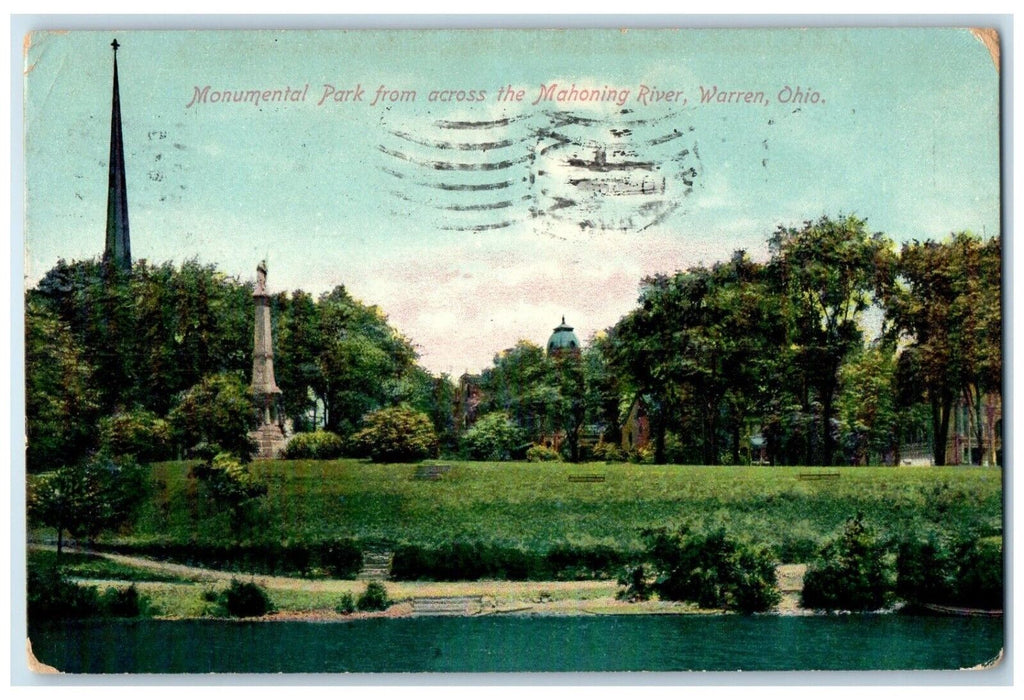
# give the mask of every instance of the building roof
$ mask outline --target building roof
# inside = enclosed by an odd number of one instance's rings
[[[563,315],[561,324],[555,328],[547,343],[547,351],[549,355],[556,352],[565,351],[580,351],[580,344],[576,335],[573,331],[573,327],[567,325]]]

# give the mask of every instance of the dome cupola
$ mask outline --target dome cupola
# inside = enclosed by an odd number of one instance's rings
[[[563,315],[561,324],[555,328],[547,343],[547,352],[549,356],[559,353],[565,352],[576,353],[580,353],[580,344],[576,335],[573,331],[573,327],[567,325]]]

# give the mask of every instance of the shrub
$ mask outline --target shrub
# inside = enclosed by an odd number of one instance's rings
[[[907,538],[899,543],[896,564],[896,581],[895,592],[902,599],[911,603],[931,603],[948,604],[956,598],[956,566],[953,554],[948,541],[935,532],[930,532],[923,538]]]
[[[99,600],[101,609],[107,616],[125,618],[135,618],[145,613],[148,607],[148,601],[144,596],[140,595],[135,585],[133,584],[126,588],[108,587]]]
[[[890,601],[892,590],[892,571],[886,560],[886,553],[872,530],[862,522],[862,516],[858,514],[855,518],[848,520],[841,534],[826,544],[805,575],[801,601],[803,607],[817,609],[863,611],[884,608]]]
[[[91,586],[80,586],[61,575],[55,567],[41,570],[30,569],[28,573],[27,590],[27,614],[30,621],[62,619],[76,619],[96,616],[100,614],[101,608],[96,588]]]
[[[627,457],[629,462],[641,464],[654,464],[655,450],[653,443],[642,447],[635,447],[629,451]]]
[[[377,410],[367,415],[364,420],[364,427],[351,437],[353,448],[361,454],[367,455],[375,462],[417,462],[437,453],[437,440],[433,425],[428,415],[405,406],[400,406]]]
[[[227,613],[234,617],[256,617],[264,615],[274,610],[272,603],[263,588],[252,582],[242,582],[232,578],[229,588],[220,595],[220,604]]]
[[[338,435],[330,431],[318,430],[314,432],[298,433],[289,440],[284,452],[284,458],[289,460],[300,459],[313,459],[320,460],[335,459],[341,456],[344,450],[344,443]]]
[[[315,551],[319,555],[320,565],[326,573],[335,578],[353,578],[361,570],[363,562],[362,549],[353,539],[321,542]]]
[[[642,564],[627,568],[618,578],[617,584],[624,587],[616,593],[616,598],[620,600],[626,600],[630,602],[637,602],[649,600],[653,596],[655,579]]]
[[[375,581],[367,583],[367,588],[359,597],[357,603],[358,610],[363,611],[376,611],[385,610],[389,605],[389,601],[386,589],[382,583]]]
[[[497,461],[505,461],[510,460],[514,451],[522,442],[521,432],[507,413],[498,411],[489,413],[480,418],[464,435],[464,447],[469,458],[474,460]]]
[[[212,463],[194,466],[192,472],[205,486],[210,497],[218,508],[227,509],[230,514],[232,531],[237,534],[251,517],[258,500],[267,493],[267,486],[233,455],[223,451],[213,458]]]
[[[964,606],[990,609],[1003,609],[1003,558],[1001,537],[986,537],[961,546],[957,556],[957,601]]]
[[[543,562],[543,570],[536,572],[538,578],[549,578],[557,580],[609,579],[614,577],[633,556],[604,545],[582,546],[570,544],[552,546],[545,556]],[[535,572],[531,572],[532,579]]]
[[[117,413],[100,419],[99,424],[100,444],[102,449],[116,456],[130,456],[142,462],[148,462],[171,459],[175,456],[171,442],[169,425],[153,413],[142,408],[131,411]]]
[[[766,548],[740,541],[727,533],[723,526],[707,532],[691,532],[685,529],[673,534],[661,529],[647,533],[649,557],[659,575],[655,588],[662,599],[692,602],[704,608],[717,608],[740,611],[746,614],[765,611],[777,604],[781,598],[775,577],[775,563],[771,552]]]
[[[957,542],[947,536],[932,532],[924,538],[907,539],[901,542],[898,549],[896,593],[902,599],[912,603],[930,603],[999,610],[1003,603],[1003,569],[1002,542],[1000,537],[987,537]]]
[[[599,442],[593,448],[593,455],[594,459],[609,462],[622,462],[626,460],[626,456],[622,449],[617,445],[613,443]]]
[[[541,445],[534,444],[526,451],[526,459],[530,462],[558,461],[562,458],[557,451],[551,448]]]
[[[335,612],[346,615],[353,613],[356,609],[356,603],[351,592],[347,591],[342,594],[342,595],[335,607]]]

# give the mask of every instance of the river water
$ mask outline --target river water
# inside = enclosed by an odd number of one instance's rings
[[[365,619],[339,623],[127,620],[82,621],[30,626],[30,638],[38,660],[70,673],[251,673],[613,671],[920,670],[959,669],[994,660],[1003,646],[1003,619],[875,615],[815,616],[754,616],[639,615],[633,616],[508,616]]]

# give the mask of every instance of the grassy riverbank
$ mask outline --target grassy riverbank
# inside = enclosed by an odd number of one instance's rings
[[[189,464],[178,462],[153,465],[152,474],[157,487],[133,530],[115,539],[127,543],[163,542],[222,544],[262,541],[297,544],[349,539],[359,543],[382,542],[434,547],[453,542],[471,542],[545,553],[555,546],[587,547],[606,546],[622,552],[639,550],[644,528],[725,522],[733,532],[775,547],[783,561],[799,561],[857,512],[882,533],[905,533],[931,526],[954,531],[970,529],[999,530],[1002,517],[1002,470],[964,467],[928,468],[705,467],[676,465],[438,462],[444,469],[437,480],[419,479],[417,465],[378,465],[356,460],[330,461],[275,461],[255,463],[253,468],[268,485],[268,492],[249,527],[233,533],[228,514],[201,499],[196,481],[188,478]],[[839,476],[814,480],[807,476],[825,471]],[[592,481],[569,480],[580,475],[595,477]]]
[[[691,604],[654,600],[629,604],[615,598],[620,587],[613,581],[567,581],[531,582],[490,581],[436,582],[388,582],[384,584],[392,604],[386,612],[343,615],[335,609],[346,592],[356,598],[366,587],[366,582],[346,580],[317,580],[271,576],[253,576],[242,579],[259,584],[266,592],[276,611],[269,619],[292,619],[326,621],[340,621],[370,616],[405,616],[413,613],[413,599],[436,598],[467,598],[465,613],[471,615],[506,614],[692,614],[706,612]],[[132,584],[146,600],[149,615],[164,618],[212,618],[224,616],[214,600],[237,577],[234,573],[176,565],[134,557],[69,552],[62,556],[62,570],[79,585],[94,586],[101,591],[111,587],[124,589]],[[803,567],[780,567],[779,580],[784,596],[780,612],[797,612],[796,600]],[[48,548],[33,548],[29,554],[30,567],[43,568],[55,564],[55,552]]]

